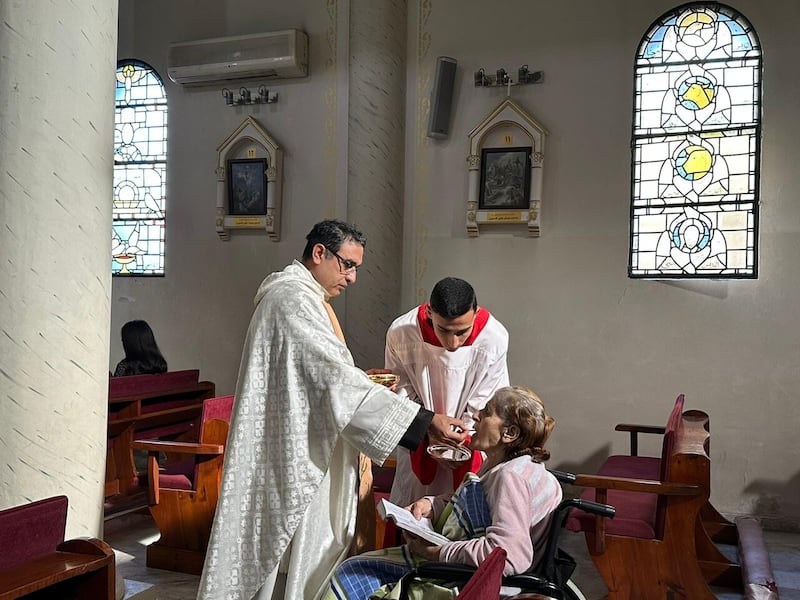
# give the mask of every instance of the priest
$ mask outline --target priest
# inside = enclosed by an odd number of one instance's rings
[[[222,487],[197,600],[276,600],[285,598],[312,600],[319,597],[334,568],[346,557],[353,535],[357,500],[358,452],[364,453],[380,465],[398,445],[415,450],[426,436],[435,442],[457,444],[464,441],[464,421],[435,413],[370,381],[363,371],[355,367],[336,316],[328,301],[354,283],[364,255],[365,236],[351,224],[329,219],[313,226],[301,259],[266,277],[255,296],[256,307],[245,340],[223,470]]]

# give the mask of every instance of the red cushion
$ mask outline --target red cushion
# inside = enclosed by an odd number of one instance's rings
[[[657,500],[657,495],[613,490],[608,490],[606,503],[616,507],[616,516],[612,519],[606,519],[605,525],[607,534],[647,539],[653,539],[655,535],[655,523]],[[570,513],[566,527],[572,531],[593,531],[595,516],[576,509]],[[596,501],[594,489],[587,489],[580,497],[586,500]]]
[[[196,462],[194,457],[192,456],[164,465],[159,472],[159,487],[172,489],[189,490],[193,489],[193,482],[195,474]]]
[[[666,481],[669,476],[668,467],[669,469],[669,458],[672,453],[676,432],[681,423],[681,418],[683,413],[685,397],[681,393],[677,398],[667,421],[664,437],[662,444],[661,467],[659,478],[660,481]]]
[[[197,462],[193,456],[165,465],[159,473],[159,486],[163,488],[187,490],[192,490],[197,466]],[[213,419],[221,419],[229,422],[234,399],[233,395],[211,398],[203,400],[203,415],[202,419],[204,423]],[[159,428],[162,430],[167,428]]]
[[[203,412],[202,421],[205,422],[214,419],[218,419],[226,421],[230,421],[234,399],[233,395],[211,398],[204,400],[203,405]]]
[[[186,475],[178,473],[177,474],[165,473],[159,473],[159,487],[163,489],[192,490],[193,488],[192,483]]]
[[[615,477],[623,477],[639,479],[658,480],[661,467],[661,459],[654,457],[619,455],[611,455],[603,464],[597,472],[600,475]]]
[[[616,518],[606,520],[606,530],[608,534],[648,539],[663,538],[666,503],[666,497],[635,492],[609,490],[606,502],[616,508]],[[617,455],[611,456],[606,460],[598,471],[599,475],[661,481],[665,481],[669,475],[669,458],[672,453],[677,430],[681,423],[684,405],[684,394],[678,396],[668,418],[662,443],[662,458],[637,456]],[[590,531],[594,529],[594,516],[575,509],[571,514],[567,523],[567,528],[573,531]],[[587,500],[595,501],[595,490],[590,488],[580,496]]]

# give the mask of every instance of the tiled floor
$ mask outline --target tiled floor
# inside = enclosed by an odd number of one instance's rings
[[[158,531],[149,515],[132,514],[106,522],[105,540],[117,551],[117,576],[125,578],[126,590],[126,600],[195,600],[199,577],[155,569],[148,569],[145,565],[146,546],[158,538]],[[770,554],[772,569],[778,585],[781,600],[800,600],[800,534],[794,534],[764,531],[764,539]],[[573,579],[588,600],[601,600],[607,591],[602,580],[597,574],[587,553],[582,535],[565,532],[562,547],[575,557],[578,563]],[[741,600],[742,595],[719,590],[718,595],[719,600]]]
[[[185,574],[146,567],[146,546],[159,538],[158,530],[149,514],[138,514],[134,513],[113,519],[105,523],[105,541],[110,544],[116,553],[117,578],[124,578],[126,591],[125,600],[192,600],[196,599],[199,577]]]

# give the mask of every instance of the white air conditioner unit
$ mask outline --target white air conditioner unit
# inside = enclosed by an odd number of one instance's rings
[[[170,44],[168,60],[168,75],[175,83],[191,85],[202,85],[224,80],[262,78],[291,78],[308,76],[308,42],[307,33],[292,29],[268,33],[216,38]]]

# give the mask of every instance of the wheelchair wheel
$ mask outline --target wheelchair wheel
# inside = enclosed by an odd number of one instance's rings
[[[567,581],[567,582],[564,588],[564,596],[565,600],[586,600],[585,596],[582,593],[575,583],[571,579]]]

